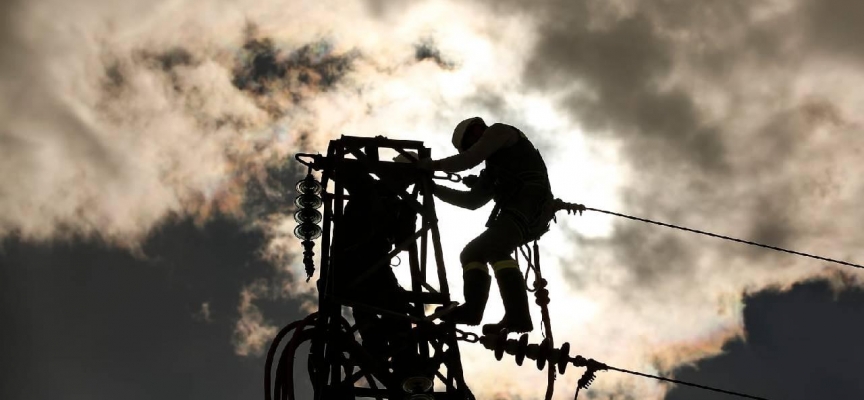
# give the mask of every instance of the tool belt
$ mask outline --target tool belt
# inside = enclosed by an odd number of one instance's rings
[[[502,216],[510,217],[518,226],[524,241],[537,239],[549,230],[551,221],[555,213],[553,198],[544,174],[537,172],[529,172],[513,177],[504,185],[508,190],[496,190],[495,204],[486,224],[487,229]],[[496,184],[501,184],[497,180]],[[496,189],[501,188],[496,185]]]

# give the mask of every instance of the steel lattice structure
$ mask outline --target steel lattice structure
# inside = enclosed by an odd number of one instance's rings
[[[430,157],[431,150],[418,141],[393,140],[382,137],[371,138],[344,136],[330,142],[326,155],[299,154],[294,157],[309,168],[310,175],[297,186],[301,194],[296,204],[301,208],[295,216],[303,228],[298,237],[304,238],[307,273],[313,273],[311,240],[320,234],[319,311],[285,327],[275,338],[268,354],[265,375],[266,399],[294,399],[293,364],[298,345],[307,341],[311,342],[307,368],[316,400],[368,398],[389,399],[475,399],[464,381],[458,342],[465,334],[446,321],[433,322],[435,316],[427,313],[427,306],[452,307],[447,280],[433,194],[433,176],[417,169],[410,163],[400,163],[379,159],[380,150],[387,149],[411,159]],[[344,228],[345,204],[352,198],[345,188],[344,171],[364,171],[397,194],[400,200],[416,212],[417,220],[413,234],[397,243],[389,253],[370,265],[361,266],[363,273],[347,285],[337,279],[347,264],[357,260],[342,260],[333,243],[334,237]],[[416,356],[408,371],[399,371],[387,362],[389,354],[371,354],[358,339],[359,327],[349,322],[343,315],[350,309],[410,321],[406,342],[399,351],[405,352],[405,348]],[[410,305],[405,313],[365,304],[360,300],[347,298],[346,293],[370,279],[378,268],[390,268],[391,259],[398,256],[404,261],[406,254],[412,283],[402,292],[398,300]],[[386,181],[393,175],[410,180],[409,190]],[[320,171],[320,189],[315,190],[311,170]],[[436,273],[438,288],[427,282],[427,273]],[[323,215],[307,209],[318,207],[323,201]],[[435,265],[431,268],[427,267],[430,251]],[[311,224],[319,219],[323,225],[319,229]],[[321,197],[316,203],[313,195]]]

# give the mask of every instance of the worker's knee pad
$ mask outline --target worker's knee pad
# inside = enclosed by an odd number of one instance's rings
[[[473,262],[463,263],[463,274],[473,270],[482,270],[488,274],[488,267],[486,263],[481,261],[471,261]]]
[[[518,270],[519,268],[518,264],[515,260],[511,259],[504,259],[502,260],[496,261],[492,263],[492,267],[496,275],[500,271],[508,269],[514,269]]]

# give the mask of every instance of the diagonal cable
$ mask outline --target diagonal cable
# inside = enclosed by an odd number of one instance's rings
[[[650,378],[682,385],[694,387],[702,389],[750,399],[761,400],[768,400],[768,399],[738,392],[731,391],[698,384],[674,379],[657,376],[610,366],[606,366],[606,369],[638,376]]]
[[[726,240],[764,248],[782,252],[847,266],[864,269],[864,266],[844,261],[778,247],[745,240],[694,229],[647,219],[614,212],[606,210],[589,207],[584,207],[585,210],[598,212],[656,225],[667,227],[680,230]]]

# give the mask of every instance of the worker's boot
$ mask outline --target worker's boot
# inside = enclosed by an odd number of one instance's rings
[[[514,260],[505,260],[493,264],[498,285],[505,310],[505,315],[499,323],[484,325],[482,331],[484,335],[496,335],[504,328],[509,332],[529,332],[533,330],[533,326],[529,310],[527,291],[521,271]]]
[[[491,278],[489,274],[485,263],[470,263],[463,267],[463,291],[465,299],[465,303],[457,307],[450,315],[450,319],[457,324],[477,325],[481,322],[487,302],[491,284]]]

